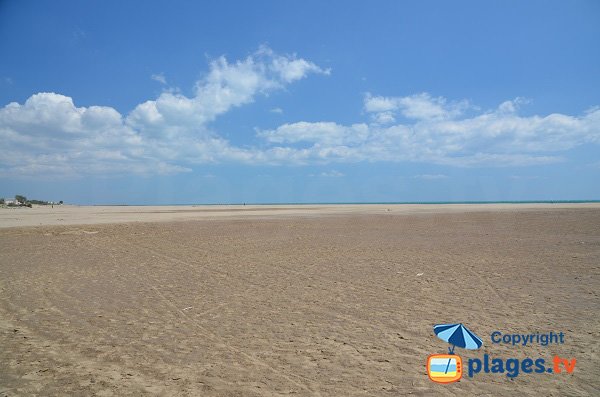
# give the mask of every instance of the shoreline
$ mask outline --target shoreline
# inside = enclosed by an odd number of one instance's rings
[[[600,209],[600,202],[539,202],[511,203],[496,203],[390,204],[264,204],[240,205],[207,205],[117,206],[113,205],[90,206],[63,205],[52,208],[48,206],[35,206],[31,208],[0,209],[0,228],[73,225],[116,224],[120,223],[186,221],[208,219],[236,219],[286,217],[305,217],[347,215],[390,215],[510,211],[527,211],[561,209]]]
[[[476,200],[470,201],[401,201],[397,202],[393,201],[387,202],[320,202],[281,202],[233,203],[197,203],[175,204],[62,204],[64,205],[93,207],[161,207],[170,206],[174,207],[197,206],[284,206],[296,205],[299,206],[322,205],[429,205],[480,204],[575,204],[600,203],[600,200],[593,199],[587,200],[584,199],[580,200],[510,200],[488,201],[480,201]]]

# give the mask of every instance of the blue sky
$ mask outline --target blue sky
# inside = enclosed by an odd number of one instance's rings
[[[224,2],[90,1],[18,2],[0,1],[0,198],[24,193],[27,197],[85,204],[115,203],[144,204],[260,202],[309,202],[600,199],[600,3],[594,1],[352,2]]]

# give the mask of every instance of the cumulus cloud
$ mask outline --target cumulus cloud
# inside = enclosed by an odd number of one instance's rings
[[[255,53],[242,60],[230,62],[223,56],[211,61],[208,74],[195,84],[195,96],[189,97],[176,93],[164,92],[155,100],[147,101],[137,106],[127,117],[126,123],[141,133],[151,136],[174,137],[184,132],[203,136],[207,133],[206,124],[233,108],[252,103],[258,94],[266,94],[284,87],[288,84],[301,79],[312,73],[330,73],[313,63],[293,55],[285,56],[276,54],[268,48],[263,46]]]
[[[0,152],[0,160],[5,172],[22,175],[55,176],[75,176],[84,173],[107,174],[127,172],[145,174],[166,174],[190,171],[187,167],[169,163],[152,153],[151,149],[138,133],[125,125],[120,114],[114,108],[97,106],[86,107],[76,107],[70,97],[52,93],[40,93],[32,96],[22,105],[11,103],[0,110],[0,137],[4,148]]]
[[[305,122],[297,122],[299,123],[285,124],[280,126],[274,130],[258,131],[257,135],[262,138],[271,143],[317,142],[324,146],[337,145],[341,145],[364,142],[370,132],[367,124],[356,124],[349,126],[345,126],[339,125],[333,122],[317,122],[313,123]]]
[[[319,73],[327,75],[331,73],[331,69],[323,69],[311,62],[304,59],[298,59],[296,54],[289,56],[283,56],[275,54],[270,48],[263,46],[259,50],[258,54],[266,56],[270,58],[269,69],[276,73],[281,81],[288,83],[290,83],[303,78],[310,73]]]
[[[393,112],[389,111],[384,111],[382,112],[378,112],[371,115],[372,120],[374,124],[376,124],[381,125],[394,123],[396,120],[395,116],[394,116]]]
[[[72,98],[54,93],[40,93],[33,95],[23,104],[13,102],[0,109],[0,138],[2,142],[0,153],[0,168],[4,175],[32,175],[36,176],[131,173],[144,174],[165,174],[190,171],[193,164],[218,161],[259,162],[277,161],[286,152],[275,147],[263,153],[231,146],[228,141],[209,129],[208,124],[217,117],[236,107],[253,102],[256,96],[284,88],[287,84],[301,79],[312,73],[330,73],[311,62],[293,55],[278,55],[266,47],[261,47],[258,51],[242,60],[230,62],[223,56],[210,62],[208,73],[195,84],[194,95],[189,97],[173,92],[164,92],[156,99],[141,103],[125,116],[113,108],[104,106],[76,107]],[[153,80],[166,83],[164,74],[152,75]]]
[[[367,92],[364,102],[364,108],[366,112],[372,113],[375,118],[381,118],[383,114],[386,120],[393,121],[393,116],[398,113],[406,118],[420,120],[443,119],[448,119],[456,117],[462,114],[470,106],[468,101],[449,102],[444,97],[433,97],[427,93],[422,93],[410,96],[402,97],[391,97],[373,96]]]
[[[386,161],[391,162],[421,162],[453,166],[517,166],[543,164],[564,161],[567,150],[586,144],[600,144],[600,108],[593,108],[580,115],[554,114],[521,116],[521,108],[528,102],[521,98],[505,101],[493,109],[481,110],[466,100],[451,100],[426,93],[404,96],[388,97],[365,94],[363,106],[367,121],[346,125],[331,121],[291,121],[270,129],[256,128],[253,143],[242,147],[234,145],[211,127],[212,121],[235,108],[252,103],[260,97],[281,89],[312,74],[328,75],[330,71],[295,55],[278,55],[265,46],[242,60],[232,61],[219,57],[211,61],[207,72],[194,86],[193,94],[189,96],[176,92],[164,92],[154,99],[143,102],[126,115],[105,106],[78,107],[70,97],[54,93],[40,93],[33,95],[22,104],[12,102],[0,109],[0,175],[64,176],[125,174],[166,174],[189,172],[196,164],[225,163],[291,165]],[[440,175],[421,175],[419,179],[441,179]],[[340,176],[331,171],[320,176]]]
[[[495,109],[480,112],[466,101],[451,101],[426,94],[404,97],[381,97],[365,95],[364,110],[375,115],[390,115],[384,120],[377,119],[368,124],[358,124],[347,126],[331,122],[301,122],[283,125],[273,130],[258,132],[258,136],[271,143],[284,144],[303,143],[304,148],[297,153],[301,163],[311,162],[408,161],[457,166],[516,166],[545,164],[563,161],[565,151],[581,145],[600,143],[600,109],[592,109],[580,116],[573,116],[555,113],[544,116],[520,116],[518,110],[526,101],[520,98],[503,102]],[[401,123],[395,122],[395,113],[407,120]],[[471,115],[464,115],[468,109]]]

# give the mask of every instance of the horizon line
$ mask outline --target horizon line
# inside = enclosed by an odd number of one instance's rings
[[[405,204],[421,204],[425,205],[454,204],[534,204],[538,203],[542,204],[581,203],[600,203],[600,199],[584,199],[580,200],[483,200],[461,201],[390,201],[340,202],[243,202],[221,203],[181,203],[159,204],[86,204],[65,203],[67,205],[94,206],[215,206],[219,205],[238,206],[263,205],[359,205],[388,204],[392,205]]]

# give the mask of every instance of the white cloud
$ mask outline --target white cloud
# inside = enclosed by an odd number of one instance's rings
[[[369,113],[374,113],[375,118],[381,118],[384,114],[387,121],[393,118],[394,113],[398,113],[409,119],[425,120],[438,119],[447,119],[456,117],[462,114],[469,106],[469,101],[449,102],[444,97],[433,97],[426,93],[422,93],[410,96],[402,97],[391,97],[373,96],[368,92],[365,97],[364,106],[365,111]]]
[[[310,174],[307,176],[312,177],[317,177],[332,178],[336,178],[343,177],[346,175],[336,170],[331,170],[329,171],[324,171],[318,174]]]
[[[323,145],[339,145],[364,142],[369,133],[369,127],[365,124],[355,124],[347,127],[331,122],[318,122],[314,123],[302,122],[285,124],[274,130],[258,131],[257,135],[262,138],[271,143],[283,143],[314,142]]]
[[[195,95],[191,97],[169,92],[162,93],[157,99],[145,102],[137,106],[127,117],[127,124],[144,134],[151,136],[173,137],[184,132],[200,135],[206,135],[206,124],[233,108],[253,102],[257,95],[266,94],[279,89],[292,82],[303,78],[312,73],[329,73],[313,63],[300,58],[295,55],[287,56],[278,55],[268,48],[263,46],[258,51],[244,59],[231,63],[223,56],[210,62],[209,73],[195,84]]]
[[[388,111],[385,111],[381,112],[375,113],[371,116],[374,123],[377,124],[381,125],[394,123],[396,120],[393,114],[393,112]]]
[[[295,55],[291,57],[278,56],[274,57],[270,66],[271,70],[275,71],[283,82],[290,83],[305,77],[309,73],[320,73],[328,75],[331,73],[330,69],[322,69],[313,63],[302,59],[296,59]]]
[[[368,92],[365,97],[364,104],[365,111],[375,113],[396,111],[398,107],[394,98],[389,98],[378,96],[373,96]]]
[[[330,171],[326,171],[321,173],[320,176],[323,177],[332,177],[334,178],[346,176],[344,174],[336,170],[332,170]]]
[[[283,114],[283,109],[282,109],[278,107],[274,108],[273,107],[270,111],[271,113],[282,114]]]
[[[71,98],[53,93],[40,93],[32,96],[22,105],[11,103],[0,110],[0,138],[4,147],[0,154],[0,163],[6,172],[21,175],[36,175],[45,177],[60,176],[75,176],[82,173],[109,174],[117,173],[164,174],[189,171],[187,167],[168,163],[158,156],[152,154],[152,149],[138,133],[125,125],[121,116],[115,109],[109,107],[93,106],[87,108],[75,106]]]
[[[414,179],[431,180],[435,180],[446,179],[447,177],[447,175],[441,174],[419,174],[421,175],[417,175],[413,176]]]
[[[294,55],[279,55],[263,46],[258,51],[241,60],[230,62],[224,56],[211,61],[207,73],[195,84],[193,96],[185,96],[178,92],[164,92],[155,99],[142,102],[128,114],[121,114],[114,108],[103,106],[77,107],[70,97],[54,93],[39,93],[31,96],[24,104],[12,103],[0,108],[0,169],[3,175],[62,176],[122,174],[126,173],[147,174],[188,172],[196,164],[227,162],[249,164],[326,164],[368,161],[421,162],[452,166],[516,166],[543,164],[564,161],[567,150],[586,144],[600,144],[600,108],[593,108],[581,115],[554,114],[522,116],[519,108],[528,102],[521,98],[502,102],[497,108],[483,111],[464,100],[454,101],[424,93],[402,97],[386,97],[367,94],[364,98],[364,111],[369,115],[366,122],[346,125],[330,121],[303,121],[289,122],[270,129],[257,128],[254,144],[238,148],[211,128],[211,122],[234,108],[251,103],[258,97],[282,89],[312,73],[325,74],[330,72]],[[420,175],[421,179],[439,179],[439,175]],[[328,176],[339,176],[330,171]]]
[[[284,88],[289,83],[303,78],[312,73],[330,73],[309,62],[294,55],[288,56],[279,55],[262,46],[257,52],[242,60],[230,63],[224,56],[211,61],[208,73],[196,83],[194,96],[187,97],[176,92],[164,92],[155,100],[145,101],[124,117],[114,108],[100,106],[76,107],[71,97],[53,93],[41,93],[33,95],[23,104],[11,103],[0,109],[0,138],[2,142],[0,165],[3,175],[60,176],[73,176],[87,174],[165,174],[191,171],[190,164],[224,161],[269,163],[283,159],[286,150],[273,148],[264,152],[231,146],[228,142],[209,129],[208,124],[217,117],[233,108],[253,102],[256,96]],[[152,75],[153,80],[166,83],[163,74]]]
[[[153,74],[151,75],[151,79],[165,85],[167,84],[166,77],[165,79],[164,73],[159,73],[157,74]]]
[[[468,105],[466,101],[451,102],[425,94],[415,96],[390,98],[367,95],[365,99],[365,110],[378,115],[398,111],[405,111],[416,102],[408,114],[419,114],[419,120],[393,124],[391,117],[384,123],[377,120],[370,124],[358,124],[346,126],[331,122],[301,122],[283,125],[274,130],[258,131],[258,136],[273,144],[288,144],[288,148],[302,142],[303,149],[288,152],[289,161],[296,161],[301,164],[312,163],[372,161],[408,161],[457,166],[517,166],[547,164],[564,161],[563,152],[583,144],[600,143],[600,109],[592,109],[580,116],[553,114],[545,116],[519,116],[518,109],[525,101],[519,98],[504,102],[496,109],[480,112],[467,117],[463,114]],[[475,107],[470,107],[471,113],[475,113]],[[431,106],[424,103],[431,99]]]

